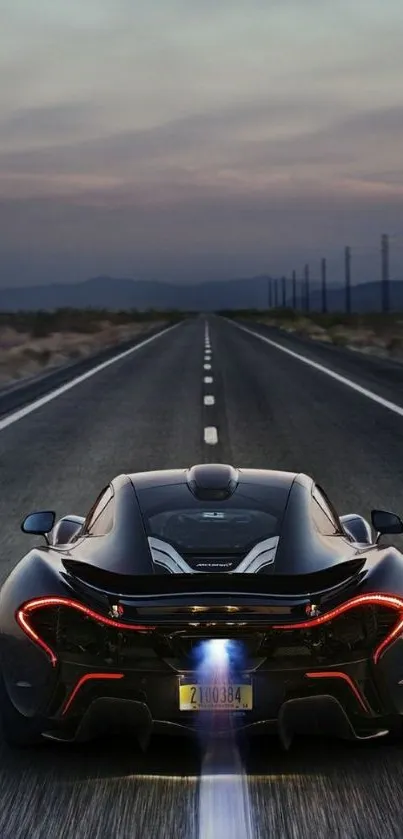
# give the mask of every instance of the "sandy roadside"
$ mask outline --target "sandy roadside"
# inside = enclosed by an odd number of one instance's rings
[[[106,348],[113,347],[147,333],[156,328],[163,328],[168,322],[154,320],[149,322],[133,323],[118,325],[106,321],[100,322],[98,331],[86,333],[70,331],[54,332],[43,338],[33,338],[29,332],[20,332],[9,326],[0,327],[0,387],[8,386],[45,373],[54,369],[90,356]]]
[[[259,323],[275,327],[311,340],[345,347],[350,350],[369,355],[391,359],[398,362],[403,363],[403,318],[393,317],[376,320],[362,318],[358,318],[355,323],[337,322],[335,318],[329,319],[331,323],[326,323],[326,317],[324,316],[321,324],[319,316],[314,319],[307,316],[283,317],[279,314],[274,317],[266,316],[256,316],[252,318],[254,323]]]

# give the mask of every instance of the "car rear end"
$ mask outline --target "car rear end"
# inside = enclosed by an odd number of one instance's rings
[[[155,591],[146,595],[98,596],[98,604],[92,586],[81,579],[76,598],[44,598],[23,612],[33,643],[40,643],[54,674],[46,709],[49,735],[64,739],[85,738],[111,722],[128,724],[143,739],[156,729],[194,734],[213,713],[216,731],[225,733],[229,727],[251,732],[277,731],[286,746],[295,732],[325,733],[354,738],[378,736],[387,730],[396,713],[386,689],[379,664],[397,637],[396,628],[403,619],[403,602],[385,595],[355,594],[338,585],[330,601],[319,593],[314,601],[306,594],[273,593],[274,578],[215,575],[177,575],[143,580],[144,587]],[[277,590],[285,583],[277,580]]]

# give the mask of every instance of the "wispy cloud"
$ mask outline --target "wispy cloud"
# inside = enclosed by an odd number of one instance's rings
[[[399,0],[357,2],[320,0],[161,0],[132,2],[128,0],[75,0],[63,5],[46,0],[3,0],[0,57],[0,283],[75,278],[88,270],[131,272],[137,268],[145,276],[188,275],[191,253],[210,273],[264,270],[304,258],[304,254],[337,253],[346,235],[368,254],[379,232],[398,227],[403,219],[403,185],[400,160],[403,135],[403,95],[401,90],[403,6]]]

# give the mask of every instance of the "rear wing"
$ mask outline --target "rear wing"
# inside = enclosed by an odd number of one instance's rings
[[[225,601],[229,597],[266,599],[274,597],[300,597],[323,594],[358,581],[367,559],[361,556],[312,573],[301,575],[284,575],[273,573],[250,574],[236,573],[207,573],[199,574],[171,573],[147,575],[126,575],[115,573],[81,561],[64,558],[63,563],[71,583],[75,579],[96,590],[119,597],[152,598],[196,598],[200,602],[201,595],[217,602],[221,598]]]

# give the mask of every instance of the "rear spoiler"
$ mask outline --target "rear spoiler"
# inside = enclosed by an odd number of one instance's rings
[[[366,562],[365,556],[349,560],[319,571],[303,575],[258,574],[216,573],[184,574],[124,575],[100,568],[77,560],[63,559],[63,564],[68,574],[91,587],[120,597],[131,596],[154,596],[158,597],[200,595],[224,596],[236,594],[246,596],[300,596],[324,593],[330,590],[350,582],[359,575]]]

